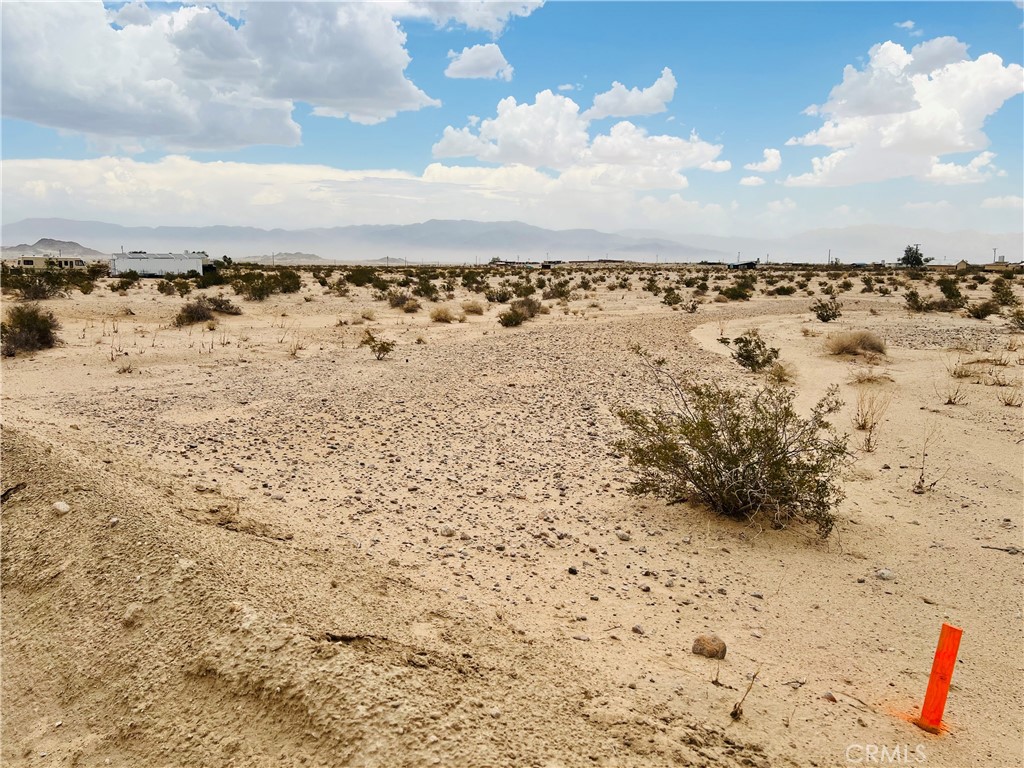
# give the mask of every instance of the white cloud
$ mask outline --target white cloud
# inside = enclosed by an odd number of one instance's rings
[[[1020,196],[1003,196],[986,198],[981,202],[981,207],[987,209],[1018,209],[1024,207],[1024,199]]]
[[[894,24],[895,27],[900,28],[908,32],[911,37],[918,37],[922,35],[923,31],[914,27],[916,27],[915,22],[911,20],[908,20],[903,22],[898,22]]]
[[[386,3],[236,3],[230,9],[245,21],[236,29],[211,6],[186,6],[158,13],[138,2],[112,13],[98,3],[2,3],[4,115],[98,137],[131,139],[179,148],[229,148],[255,144],[298,144],[301,131],[291,116],[295,102],[307,102],[318,116],[343,117],[368,125],[391,117],[399,112],[440,104],[407,80],[404,71],[411,60],[405,48],[406,38]],[[124,27],[114,30],[111,20]]]
[[[464,48],[462,52],[449,51],[448,58],[452,60],[443,74],[450,78],[479,79],[501,79],[507,82],[512,80],[514,68],[508,63],[497,44],[491,43]]]
[[[766,184],[765,179],[757,176],[748,176],[740,179],[739,184],[742,186],[747,186],[751,187],[760,186]]]
[[[802,136],[789,139],[788,145],[829,147],[832,153],[812,159],[812,171],[785,179],[788,186],[840,186],[912,176],[941,183],[970,183],[991,175],[990,157],[977,159],[966,166],[940,162],[942,155],[986,150],[990,142],[983,130],[985,120],[1000,109],[1005,101],[1024,91],[1024,68],[1017,64],[1005,65],[1000,57],[990,52],[970,60],[965,44],[946,36],[919,44],[909,52],[891,41],[872,47],[868,63],[861,70],[847,65],[842,82],[833,89],[826,104],[809,108],[806,113],[823,116],[823,126]]]
[[[665,67],[657,80],[649,87],[642,89],[635,88],[628,89],[619,82],[614,82],[610,90],[596,95],[592,107],[584,113],[588,120],[595,120],[607,117],[624,117],[656,114],[665,111],[667,103],[673,99],[677,82],[670,68]]]
[[[575,85],[567,83],[568,84],[561,84],[556,87],[559,92],[570,92],[575,90]]]
[[[500,35],[513,18],[525,18],[544,4],[544,0],[524,0],[508,2],[501,0],[411,0],[407,1],[398,0],[387,4],[395,18],[414,18],[429,19],[439,26],[443,26],[453,22],[463,25],[469,29],[486,31],[495,36]]]
[[[781,166],[781,152],[777,149],[767,148],[763,150],[763,161],[744,165],[744,169],[764,173],[777,171]]]
[[[781,200],[776,200],[768,202],[766,206],[767,212],[774,214],[781,214],[790,212],[796,210],[797,204],[791,199],[787,197]]]
[[[470,157],[492,163],[519,164],[562,171],[564,182],[608,186],[618,184],[628,188],[681,189],[688,185],[683,171],[694,168],[721,173],[731,168],[730,161],[718,160],[723,146],[705,142],[694,132],[687,138],[665,135],[654,135],[628,121],[621,121],[612,126],[608,133],[590,137],[588,112],[581,114],[578,105],[569,97],[546,90],[537,94],[533,103],[518,103],[513,96],[499,101],[496,117],[481,121],[475,132],[472,124],[462,128],[446,127],[440,140],[433,147],[434,158]]]
[[[585,121],[581,119],[578,105],[569,98],[545,90],[537,94],[533,104],[519,104],[513,96],[499,101],[496,118],[482,120],[476,134],[468,128],[456,129],[451,126],[445,128],[441,139],[433,148],[434,158],[471,157],[490,162],[503,163],[520,163],[534,167],[565,168],[577,161],[588,145],[589,139]]]
[[[939,163],[936,158],[926,178],[934,183],[951,185],[958,184],[980,183],[993,176],[993,167],[991,162],[995,156],[992,152],[982,152],[966,164],[960,165],[956,163]]]

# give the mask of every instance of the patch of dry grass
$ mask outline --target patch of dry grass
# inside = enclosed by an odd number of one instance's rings
[[[868,353],[873,353],[877,355],[882,355],[886,353],[886,347],[884,341],[877,335],[868,331],[847,331],[829,335],[825,342],[825,349],[832,355],[858,355]]]

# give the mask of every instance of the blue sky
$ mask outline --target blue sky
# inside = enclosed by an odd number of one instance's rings
[[[387,3],[232,3],[213,10],[179,5],[3,3],[3,221],[58,215],[135,224],[244,224],[287,227],[420,221],[429,218],[518,219],[543,226],[781,235],[818,227],[882,224],[1020,231],[1024,129],[1022,10],[1017,3],[772,3],[588,2],[432,3],[414,1]],[[465,54],[463,77],[451,77],[458,54]]]

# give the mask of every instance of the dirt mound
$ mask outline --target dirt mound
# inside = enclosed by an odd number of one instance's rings
[[[365,569],[352,546],[288,540],[264,521],[249,520],[221,507],[211,507],[207,520],[196,512],[208,499],[163,477],[128,476],[120,464],[97,461],[8,427],[3,436],[4,489],[23,483],[3,504],[3,762],[7,765],[261,765],[639,765],[768,764],[758,750],[730,742],[721,732],[652,713],[603,696],[600,674],[578,668],[569,654],[529,639],[498,615],[485,616],[420,592],[408,578]]]

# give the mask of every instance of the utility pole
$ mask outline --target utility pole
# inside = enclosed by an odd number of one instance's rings
[[[993,263],[996,263],[997,259],[997,248],[993,247],[992,249],[993,253]]]

